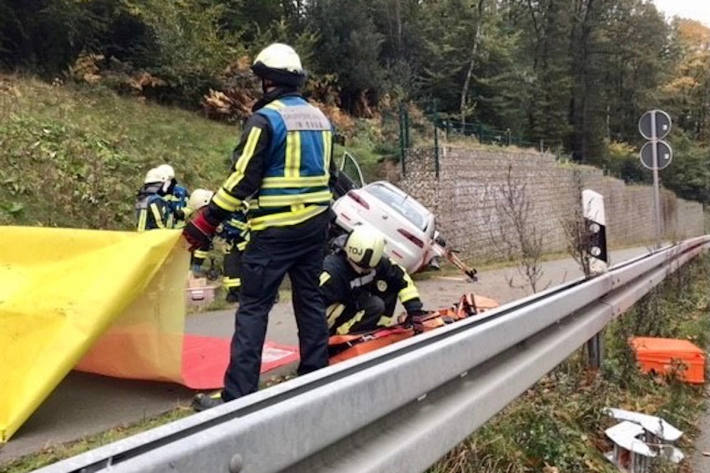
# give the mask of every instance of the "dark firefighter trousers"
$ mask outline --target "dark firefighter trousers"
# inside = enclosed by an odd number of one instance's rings
[[[235,331],[231,344],[230,362],[225,375],[225,387],[221,397],[226,401],[257,391],[268,317],[283,278],[288,272],[292,287],[292,300],[299,335],[300,363],[297,373],[304,374],[328,365],[328,332],[324,304],[319,289],[319,277],[323,263],[329,215],[327,211],[300,224],[286,227],[274,227],[253,233],[241,259],[241,276],[242,284],[239,307],[236,314]]]
[[[358,321],[352,324],[347,333],[359,333],[374,330],[378,328],[378,324],[383,317],[387,318],[393,316],[397,301],[397,293],[383,293],[372,294],[368,292],[361,292],[356,299],[345,305],[343,312],[338,318],[338,321],[348,321],[357,316],[362,312]],[[340,325],[334,325],[331,330],[331,335],[334,335]]]

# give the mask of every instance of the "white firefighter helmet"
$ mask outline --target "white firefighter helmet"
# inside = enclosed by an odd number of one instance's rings
[[[273,43],[265,48],[257,55],[251,68],[254,73],[261,78],[270,80],[275,83],[298,87],[302,84],[305,78],[305,73],[299,56],[291,46],[281,43]]]
[[[167,176],[167,180],[176,178],[175,177],[175,173],[174,169],[171,165],[167,164],[162,164],[156,169],[158,169]]]
[[[144,180],[144,184],[155,183],[164,183],[169,180],[168,175],[162,170],[158,167],[149,170],[146,174]]]
[[[211,200],[214,193],[212,191],[205,189],[195,189],[191,194],[189,198],[187,206],[194,210],[197,210],[209,204]]]
[[[383,237],[380,233],[373,229],[363,225],[358,225],[353,230],[348,237],[345,243],[345,251],[349,260],[360,268],[375,268],[379,263],[384,253],[385,241]]]

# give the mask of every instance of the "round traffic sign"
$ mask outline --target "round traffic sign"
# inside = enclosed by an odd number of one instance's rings
[[[659,110],[651,110],[643,114],[639,121],[639,131],[643,137],[650,140],[654,139],[662,139],[667,136],[671,129],[671,118],[666,112]],[[653,136],[653,128],[652,123],[655,115],[655,122],[656,136]]]
[[[657,169],[662,170],[670,164],[672,160],[672,149],[668,143],[664,141],[652,141],[644,144],[640,153],[640,159],[643,165],[650,170],[654,170],[653,161],[653,147],[656,146],[657,162]]]

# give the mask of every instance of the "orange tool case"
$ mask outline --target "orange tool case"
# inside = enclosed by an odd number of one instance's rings
[[[696,384],[704,384],[706,354],[703,350],[687,340],[649,337],[635,337],[630,339],[630,343],[641,369],[645,373],[654,372],[660,374],[671,374],[673,367],[673,359],[685,364],[685,370],[679,370],[679,378],[686,382]]]

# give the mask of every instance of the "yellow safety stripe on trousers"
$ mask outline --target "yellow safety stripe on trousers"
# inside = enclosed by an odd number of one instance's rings
[[[336,332],[339,335],[345,335],[349,333],[353,325],[359,322],[363,317],[366,311],[362,310],[356,313],[351,319],[337,327]]]
[[[403,272],[403,278],[407,284],[398,294],[399,301],[403,303],[415,298],[419,298],[420,297],[417,289],[413,281],[404,268],[398,265]]]
[[[272,227],[276,227],[294,225],[301,223],[327,210],[327,206],[314,205],[305,207],[301,209],[289,212],[284,212],[268,215],[250,220],[249,224],[252,231],[257,231]]]
[[[324,271],[320,274],[319,282],[319,286],[323,286],[327,281],[331,279],[331,276],[328,272]]]
[[[396,322],[396,318],[394,315],[389,317],[384,315],[377,321],[377,326],[386,327],[392,326]]]
[[[328,171],[330,166],[331,155],[332,149],[332,132],[327,130],[323,132],[324,154],[325,170]]]
[[[326,203],[330,201],[332,197],[330,190],[321,191],[298,194],[286,195],[260,195],[258,199],[260,207],[282,207],[296,205],[318,203]]]
[[[284,171],[284,177],[291,178],[296,178],[300,176],[301,152],[301,133],[298,131],[288,131],[286,139],[285,164]]]
[[[345,305],[338,303],[334,303],[329,306],[326,310],[327,322],[328,328],[332,328],[332,327],[337,319],[343,312],[345,308]]]
[[[158,228],[163,229],[165,228],[160,210],[156,204],[152,203],[151,205],[150,203],[150,209],[155,221]]]
[[[229,225],[236,228],[240,230],[246,230],[247,228],[247,223],[240,220],[234,219],[230,219],[228,222]]]
[[[223,287],[227,288],[231,288],[240,287],[241,285],[241,279],[239,278],[232,278],[224,277],[222,283],[223,281]]]
[[[268,177],[263,179],[261,185],[261,189],[286,188],[313,187],[326,186],[329,181],[329,172],[324,175],[318,176],[303,176],[294,178],[284,177]]]
[[[208,251],[198,249],[193,251],[193,255],[195,258],[206,259],[209,255]]]
[[[137,229],[138,232],[142,232],[146,230],[147,213],[147,209],[141,209],[139,212],[139,216],[138,220]]]

